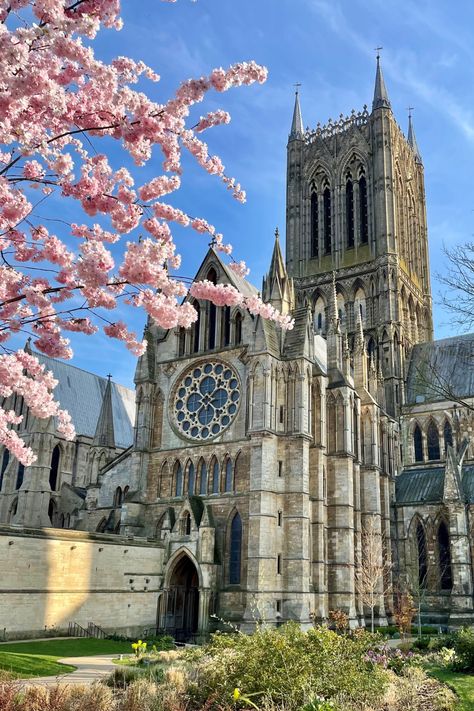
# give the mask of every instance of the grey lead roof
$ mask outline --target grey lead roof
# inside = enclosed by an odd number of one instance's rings
[[[455,398],[474,396],[474,333],[432,342],[414,345],[409,364],[407,383],[407,404],[414,404],[418,402],[448,400]]]
[[[395,498],[397,505],[404,504],[434,503],[442,502],[443,498],[445,470],[444,467],[437,467],[433,468],[423,467],[405,470],[396,478],[396,494]],[[467,503],[474,503],[474,464],[468,464],[462,467],[462,484],[464,499]]]
[[[35,353],[41,363],[51,370],[58,383],[54,391],[54,398],[59,401],[62,408],[68,411],[71,416],[77,435],[94,436],[107,384],[107,379],[74,366],[38,353]],[[133,443],[133,427],[135,411],[135,396],[134,391],[116,383],[111,382],[112,408],[114,425],[115,441],[116,446],[127,448]]]

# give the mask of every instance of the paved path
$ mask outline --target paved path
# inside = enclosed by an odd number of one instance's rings
[[[117,654],[113,655],[106,655],[83,657],[73,657],[60,659],[58,662],[78,667],[75,671],[56,676],[38,677],[22,680],[22,683],[26,685],[54,685],[58,683],[65,684],[88,684],[108,676],[117,666],[111,662],[113,658],[117,658]]]

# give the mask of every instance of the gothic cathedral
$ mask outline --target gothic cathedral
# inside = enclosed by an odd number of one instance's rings
[[[474,452],[470,437],[472,423],[474,335],[434,342],[423,165],[410,116],[407,137],[396,123],[378,59],[372,107],[305,131],[297,93],[287,148],[286,259],[282,253],[277,231],[270,267],[262,286],[262,298],[295,318],[295,329],[284,333],[271,323],[241,310],[194,300],[198,318],[191,330],[162,330],[150,322],[146,328],[147,351],[137,364],[134,414],[131,393],[112,382],[42,357],[58,378],[61,404],[70,410],[79,436],[74,443],[64,443],[52,424],[29,419],[24,426],[25,437],[39,452],[38,462],[24,473],[4,454],[1,473],[0,519],[8,525],[65,528],[150,541],[163,552],[156,596],[156,626],[182,639],[205,635],[219,618],[251,631],[257,618],[276,625],[295,619],[304,626],[328,619],[331,610],[344,610],[352,627],[365,624],[367,614],[357,582],[365,562],[364,531],[370,530],[378,543],[380,565],[391,571],[393,588],[379,584],[375,614],[378,625],[393,620],[396,586],[423,589],[423,619],[445,625],[471,621],[473,612],[473,530],[470,517],[474,502]],[[233,285],[248,296],[258,289],[229,270],[211,246],[195,278]],[[69,404],[65,378],[79,394]],[[450,383],[449,393],[436,387],[437,377]]]

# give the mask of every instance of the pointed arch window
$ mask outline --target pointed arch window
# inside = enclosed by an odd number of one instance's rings
[[[447,452],[448,446],[453,446],[453,436],[452,429],[451,425],[448,420],[446,420],[444,426],[443,434],[444,438],[445,455]]]
[[[53,450],[51,459],[51,463],[49,477],[49,482],[51,490],[53,491],[57,490],[60,457],[61,451],[59,445],[56,445]]]
[[[440,460],[440,448],[438,428],[432,420],[429,425],[427,433],[428,460]]]
[[[349,178],[346,183],[346,244],[348,248],[352,248],[354,245],[354,193],[352,180]]]
[[[359,200],[360,240],[361,244],[368,244],[368,214],[367,191],[367,185],[365,176],[363,174],[359,179]]]
[[[235,345],[240,345],[242,341],[242,316],[240,312],[238,312],[235,317]]]
[[[121,507],[123,499],[123,495],[121,487],[119,485],[116,490],[114,496],[114,507]]]
[[[195,489],[195,470],[194,465],[192,462],[189,464],[188,473],[188,491],[189,495],[194,495]]]
[[[313,191],[311,195],[311,251],[311,258],[317,258],[319,254],[319,218],[318,195],[317,191]]]
[[[230,345],[230,306],[224,306],[222,310],[222,345],[225,347]]]
[[[182,356],[185,355],[185,346],[186,332],[184,328],[180,326],[178,334],[178,356]]]
[[[323,227],[324,231],[324,248],[325,254],[330,254],[332,246],[331,241],[332,223],[331,200],[331,192],[328,186],[324,189],[323,196],[323,213],[324,223]]]
[[[239,513],[236,513],[232,520],[231,526],[230,545],[229,579],[229,583],[232,585],[239,585],[241,581],[241,561],[242,539],[242,521]]]
[[[18,466],[16,482],[15,489],[17,490],[21,488],[24,479],[24,475],[25,469],[24,465],[20,463]]]
[[[417,423],[413,432],[414,454],[415,458],[415,462],[423,462],[423,441],[421,429]]]
[[[213,466],[212,477],[212,493],[215,494],[219,493],[219,476],[220,478],[219,464],[217,460],[214,460]]]
[[[208,348],[211,350],[215,348],[216,344],[216,334],[217,308],[215,304],[209,301],[208,308]],[[215,285],[217,282],[217,274],[214,268],[211,268],[208,272],[206,277],[208,281]]]
[[[191,516],[189,512],[186,512],[182,524],[182,533],[185,535],[190,535],[191,533]]]
[[[201,496],[205,496],[207,494],[208,482],[208,478],[207,467],[206,462],[202,461],[200,469],[200,487],[199,492]]]
[[[438,557],[439,563],[440,585],[442,590],[451,590],[453,586],[451,559],[449,533],[445,522],[443,521],[439,524],[437,537],[438,541]]]
[[[52,499],[51,498],[49,503],[48,510],[48,516],[50,520],[52,526],[55,526],[57,521],[57,506],[54,500]],[[105,530],[105,525],[106,521],[105,521],[103,530]]]
[[[176,468],[175,479],[175,496],[183,496],[183,474],[182,470],[181,463],[178,463]]]
[[[225,472],[225,492],[233,492],[233,471],[232,462],[230,458],[226,459]]]
[[[417,555],[418,555],[418,580],[420,588],[425,588],[427,583],[427,551],[425,531],[421,522],[418,522],[416,529]]]
[[[1,466],[0,471],[0,492],[2,488],[4,474],[8,466],[10,457],[10,453],[8,449],[5,448],[3,453]]]

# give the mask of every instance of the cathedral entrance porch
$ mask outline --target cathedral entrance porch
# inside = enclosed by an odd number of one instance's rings
[[[209,613],[209,594],[205,591],[200,591],[200,578],[197,566],[188,554],[182,553],[171,564],[166,577],[167,583],[165,588],[160,596],[158,606],[158,628],[161,633],[172,635],[177,642],[197,642],[207,630]]]

